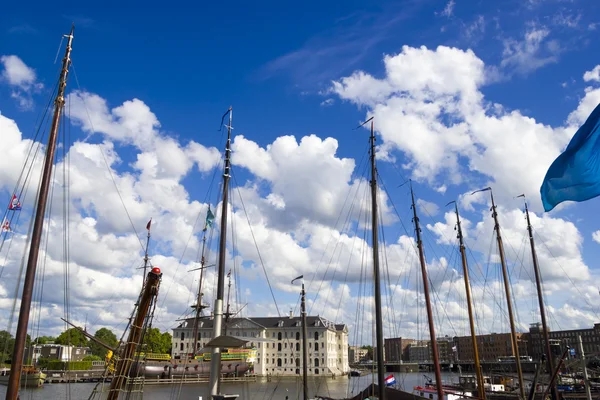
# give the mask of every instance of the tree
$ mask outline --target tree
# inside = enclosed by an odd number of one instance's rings
[[[74,328],[71,328],[60,334],[57,338],[56,338],[55,344],[78,346],[79,347],[84,347],[88,345],[88,340],[83,333],[78,330]]]
[[[42,336],[37,338],[36,338],[34,342],[37,344],[45,344],[54,343],[56,340],[56,338],[51,336]]]
[[[0,333],[0,365],[7,361],[11,360],[14,346],[14,339],[10,333],[10,332],[3,330]]]
[[[95,332],[94,337],[114,349],[118,346],[118,340],[116,336],[112,331],[107,328],[101,328]],[[94,341],[90,339],[89,346],[93,355],[103,358],[107,354],[107,349]]]
[[[143,343],[146,345],[145,350],[148,353],[170,353],[172,339],[171,335],[167,332],[161,334],[160,330],[157,328],[151,328],[146,331]]]

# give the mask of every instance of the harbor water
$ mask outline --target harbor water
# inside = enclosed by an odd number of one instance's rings
[[[239,394],[239,400],[265,400],[269,399],[286,400],[286,395],[289,400],[302,399],[302,378],[290,377],[273,377],[271,381],[260,379],[256,382],[234,383],[227,383],[223,385],[223,392]],[[368,374],[360,377],[315,378],[309,377],[309,397],[320,395],[343,398],[355,395],[377,379],[375,375]],[[36,400],[57,399],[88,399],[97,383],[63,383],[61,384],[45,384],[41,389],[25,389],[21,391],[21,400],[28,399]],[[183,399],[198,400],[209,400],[207,384],[174,384],[146,386],[142,397],[146,400]],[[415,385],[421,385],[425,383],[425,377],[423,373],[393,373],[400,387],[411,392]],[[457,378],[458,374],[448,373],[442,373],[444,381],[450,381]],[[4,398],[6,391],[6,386],[0,386],[0,398]],[[433,377],[433,373],[427,376]]]

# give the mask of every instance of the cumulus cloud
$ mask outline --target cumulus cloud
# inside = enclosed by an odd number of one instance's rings
[[[33,107],[33,103],[32,94],[38,92],[43,88],[43,84],[37,81],[35,70],[28,66],[16,55],[5,55],[0,57],[0,62],[3,67],[1,75],[2,80],[12,88],[11,97],[17,101],[21,109],[28,110]]]
[[[596,81],[596,82],[600,82],[600,65],[596,65],[591,71],[586,71],[584,74],[583,78],[585,82]]]

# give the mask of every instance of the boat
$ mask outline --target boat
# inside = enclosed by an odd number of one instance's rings
[[[38,388],[42,387],[44,383],[46,378],[46,374],[42,372],[33,366],[29,365],[24,365],[22,371],[20,381],[20,386],[27,388]],[[10,371],[6,367],[0,371],[0,384],[4,385],[8,385],[9,381]]]

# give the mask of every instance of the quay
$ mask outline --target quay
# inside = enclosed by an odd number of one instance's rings
[[[433,362],[427,361],[423,362],[384,362],[386,372],[399,372],[404,373],[426,371],[433,371]],[[491,362],[481,361],[480,363],[482,368],[485,373],[498,372],[506,373],[507,372],[516,372],[516,362]],[[459,361],[455,362],[440,362],[440,368],[445,371],[461,372],[475,372],[474,363],[470,361]],[[351,363],[350,368],[352,369],[371,372],[376,370],[376,364],[363,362],[361,363]],[[521,365],[524,373],[535,373],[535,366],[540,362],[530,361],[521,361]]]

